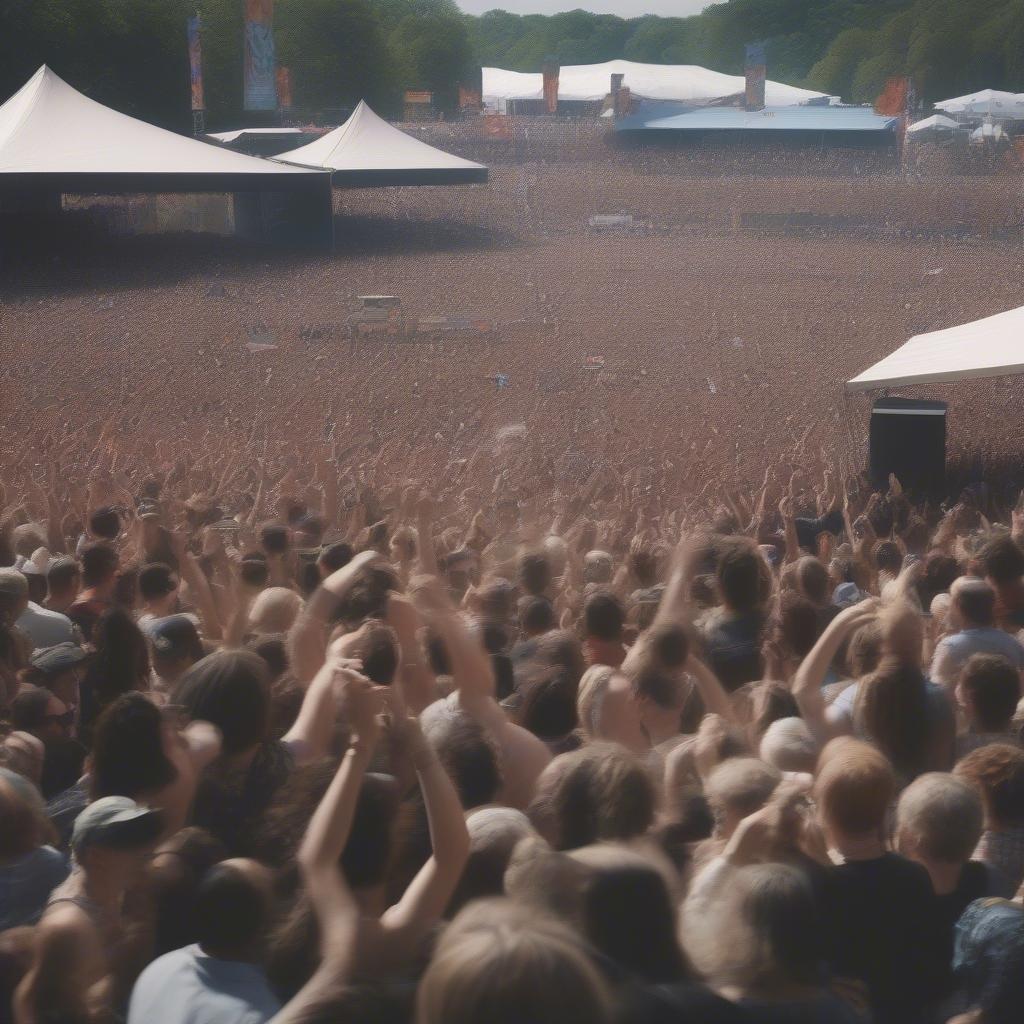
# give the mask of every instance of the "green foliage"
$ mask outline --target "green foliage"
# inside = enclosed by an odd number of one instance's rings
[[[397,114],[405,89],[430,89],[444,108],[454,106],[458,81],[473,78],[481,64],[535,72],[549,56],[564,64],[601,62],[616,58],[657,63],[694,63],[732,74],[741,71],[746,42],[765,42],[770,78],[816,88],[859,102],[872,101],[891,75],[912,74],[921,95],[928,100],[988,86],[1024,92],[1024,0],[726,0],[688,18],[645,17],[626,19],[576,10],[548,16],[520,16],[496,9],[476,18],[462,15],[455,0],[276,0],[275,27],[280,63],[291,67],[295,105],[308,112],[333,111],[364,98],[384,113]],[[243,0],[0,0],[0,95],[10,95],[42,62],[100,101],[172,128],[189,126],[185,18],[197,10],[202,14],[205,91],[212,124],[229,125],[242,121]]]

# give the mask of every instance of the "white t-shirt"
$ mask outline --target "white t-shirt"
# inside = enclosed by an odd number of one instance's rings
[[[35,603],[30,601],[27,608],[14,624],[31,640],[33,650],[51,647],[64,642],[81,643],[81,638],[69,617],[61,613],[46,609]]]
[[[266,1024],[280,1009],[280,1004],[270,989],[262,969],[254,964],[209,957],[195,944],[166,954],[153,961],[141,974],[133,990],[128,1011],[128,1024]]]

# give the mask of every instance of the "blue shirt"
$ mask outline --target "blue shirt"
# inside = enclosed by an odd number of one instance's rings
[[[981,653],[1005,656],[1018,671],[1024,668],[1024,646],[1011,634],[993,627],[979,627],[967,629],[944,638],[936,647],[929,676],[934,680],[945,685],[952,685],[971,656]]]
[[[280,1009],[280,1004],[270,989],[262,969],[254,964],[210,957],[196,944],[166,954],[153,961],[141,974],[132,992],[128,1015],[128,1024],[266,1024]]]
[[[0,931],[23,925],[33,925],[38,921],[52,891],[66,879],[70,871],[69,864],[65,856],[50,846],[41,846],[16,861],[0,866]]]

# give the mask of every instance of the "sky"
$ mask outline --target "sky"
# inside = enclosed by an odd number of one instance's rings
[[[648,13],[666,16],[684,16],[699,12],[712,0],[574,0],[502,0],[456,0],[464,12],[471,14],[480,14],[496,8],[519,14],[549,14],[576,9],[582,9],[601,14],[614,14],[624,17],[638,17]]]

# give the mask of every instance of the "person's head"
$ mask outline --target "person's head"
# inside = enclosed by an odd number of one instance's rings
[[[137,579],[139,595],[151,613],[160,616],[166,616],[173,612],[177,604],[179,581],[173,569],[164,563],[151,563],[140,568]]]
[[[22,858],[42,844],[48,837],[44,807],[41,796],[33,783],[7,768],[0,768],[0,866]]]
[[[69,641],[49,647],[36,649],[30,659],[30,667],[23,672],[23,678],[32,684],[46,688],[71,707],[75,708],[79,707],[79,688],[88,655],[86,650]]]
[[[821,926],[810,881],[801,869],[779,863],[740,867],[720,899],[711,904],[699,919],[692,915],[686,917],[681,935],[684,947],[699,970],[715,987],[729,987],[754,996],[767,997],[798,987],[816,987],[820,984]]]
[[[110,507],[101,507],[90,514],[88,521],[88,534],[97,541],[110,543],[117,539],[121,530],[121,519],[117,509]]]
[[[804,720],[796,716],[773,721],[765,731],[761,739],[759,752],[761,759],[781,772],[814,773],[819,752],[819,747]]]
[[[835,845],[851,840],[879,838],[882,834],[889,809],[896,792],[896,781],[892,766],[879,750],[867,743],[849,738],[840,738],[827,744],[819,759],[819,769],[815,784],[815,796],[820,818],[828,839]]]
[[[955,558],[940,551],[933,551],[927,555],[924,564],[924,571],[917,588],[922,607],[929,608],[932,601],[938,595],[947,592],[960,574],[959,564]]]
[[[293,590],[283,587],[271,587],[260,592],[253,602],[249,612],[249,626],[254,632],[275,634],[288,632],[303,606],[302,598]]]
[[[527,815],[517,809],[500,806],[490,806],[477,809],[466,815],[466,824],[470,839],[470,854],[455,894],[449,908],[450,914],[473,900],[504,895],[504,877],[513,852],[520,840],[536,835]]]
[[[84,546],[81,552],[82,586],[94,590],[110,597],[116,586],[119,563],[117,552],[108,544],[101,542],[94,542]]]
[[[81,570],[76,560],[68,556],[62,556],[52,562],[46,574],[48,602],[52,605],[62,608],[68,607],[76,598],[81,586]]]
[[[589,597],[585,603],[583,619],[585,636],[589,639],[612,642],[621,640],[625,619],[625,611],[621,602],[614,594],[598,592]]]
[[[1000,830],[1024,825],[1024,750],[1017,746],[1008,744],[990,744],[979,748],[962,758],[954,768],[954,774],[974,784],[980,791],[985,811],[985,828]]]
[[[903,557],[899,547],[895,542],[886,540],[879,543],[875,546],[874,557],[876,568],[879,572],[885,572],[895,577],[899,574],[902,568]]]
[[[164,789],[179,776],[169,755],[176,738],[166,725],[159,709],[144,694],[132,692],[121,695],[109,704],[97,720],[93,740],[90,788],[93,799],[115,795],[139,799]]]
[[[25,686],[12,699],[10,707],[10,718],[13,729],[31,734],[46,744],[68,738],[73,734],[75,722],[75,711],[44,687]]]
[[[306,513],[294,525],[294,541],[297,548],[302,549],[313,549],[320,546],[325,530],[325,524],[323,519],[315,513]]]
[[[807,555],[800,558],[796,564],[796,578],[801,595],[811,602],[813,606],[820,608],[829,604],[830,591],[828,570],[817,557]]]
[[[256,961],[261,958],[273,915],[273,878],[269,869],[255,860],[238,858],[222,861],[207,871],[196,892],[194,912],[196,937],[204,953],[215,958],[236,961]]]
[[[964,629],[993,626],[996,595],[992,586],[983,579],[972,577],[961,577],[952,584],[951,592],[953,613],[958,624]]]
[[[762,602],[762,584],[763,560],[753,546],[742,542],[732,542],[725,546],[718,559],[717,572],[717,581],[721,599],[729,610],[736,613],[744,613],[757,610]]]
[[[378,685],[391,685],[398,671],[400,660],[400,650],[395,632],[388,626],[377,620],[369,620],[355,632],[348,634],[339,641],[338,650],[343,656],[360,660],[362,664],[362,673]]]
[[[965,780],[950,774],[934,772],[921,775],[902,792],[897,806],[896,825],[897,848],[902,855],[926,865],[961,866],[970,859],[981,835],[983,826],[983,805],[977,789]]]
[[[455,787],[462,805],[467,810],[496,802],[502,785],[502,773],[498,750],[482,727],[473,719],[457,708],[445,703],[439,703],[425,713],[421,721],[425,737],[433,748]]]
[[[537,782],[535,796],[527,811],[535,827],[557,850],[572,850],[601,840],[630,839],[644,834],[653,823],[656,806],[656,791],[649,775],[641,762],[624,748],[616,744],[600,742],[557,757],[543,771]]]
[[[0,568],[0,623],[11,626],[27,608],[29,601],[29,589],[28,582],[24,574],[15,568]]]
[[[518,582],[524,593],[532,597],[538,597],[544,595],[551,583],[551,568],[547,555],[542,551],[535,551],[524,554],[519,561],[518,570]]]
[[[909,778],[916,776],[924,766],[932,736],[928,710],[928,697],[925,680],[918,668],[907,664],[894,657],[884,657],[876,670],[861,682],[855,706],[855,716],[864,735],[874,743],[900,773]]]
[[[578,684],[570,674],[559,668],[547,668],[536,671],[518,687],[520,701],[516,722],[547,743],[555,743],[568,736],[578,725],[577,706]]]
[[[986,577],[995,587],[1002,587],[1018,582],[1024,574],[1024,550],[1011,536],[1003,535],[988,542],[982,550],[980,556]]]
[[[290,537],[288,527],[279,523],[266,523],[260,529],[260,545],[263,552],[269,557],[280,557],[285,555],[289,549],[290,543]]]
[[[680,672],[667,669],[654,663],[641,668],[633,677],[633,693],[642,719],[647,720],[649,716],[655,715],[679,722],[690,692],[690,684]]]
[[[880,623],[876,619],[865,624],[858,628],[851,638],[847,650],[847,662],[851,678],[860,679],[874,671],[881,660],[882,648],[882,631]]]
[[[648,984],[669,984],[683,980],[687,974],[687,967],[676,937],[676,917],[672,894],[663,871],[649,858],[629,849],[611,844],[602,844],[575,851],[572,856],[589,869],[582,889],[582,931],[592,947],[630,975]]]
[[[541,596],[529,597],[520,607],[519,620],[520,630],[524,637],[531,638],[542,635],[556,628],[558,624],[553,606],[548,598]]]
[[[599,586],[605,586],[610,584],[612,580],[614,567],[612,556],[607,552],[600,550],[591,550],[584,556],[583,573],[584,584],[593,584]]]
[[[603,980],[585,953],[577,936],[567,927],[530,908],[518,907],[503,901],[478,901],[461,911],[440,940],[418,990],[416,1024],[548,1024],[609,1024],[612,1012],[609,993]]]
[[[164,683],[175,683],[191,666],[204,657],[205,653],[194,622],[186,615],[171,615],[152,622],[145,631],[151,645],[153,669]]]
[[[956,688],[956,696],[971,726],[978,733],[1001,733],[1009,731],[1021,697],[1021,681],[1019,672],[1004,656],[990,654],[974,654],[963,667]]]
[[[269,568],[265,554],[261,552],[250,552],[243,556],[239,563],[239,575],[244,585],[252,590],[260,590],[267,585],[269,578]]]
[[[26,561],[21,570],[26,579],[29,601],[40,605],[46,597],[47,587],[45,574],[33,561]]]
[[[750,757],[734,757],[723,761],[712,770],[705,783],[705,793],[715,821],[715,836],[728,840],[743,819],[764,807],[781,781],[781,772],[758,758]]]
[[[163,828],[163,816],[160,811],[139,805],[132,799],[122,796],[108,796],[89,804],[75,819],[70,844],[76,862],[88,877],[102,875],[106,881],[126,888],[131,885],[145,865]]]
[[[92,674],[95,678],[95,691],[101,703],[107,703],[119,694],[134,690],[148,689],[150,681],[150,664],[149,649],[145,636],[129,612],[120,608],[113,608],[101,613],[92,633],[95,655]]]
[[[817,607],[809,598],[791,591],[785,591],[781,596],[775,634],[785,654],[799,662],[812,650],[817,639],[819,629]]]
[[[177,702],[184,706],[191,720],[209,722],[221,730],[224,755],[228,757],[249,752],[265,740],[268,734],[270,707],[269,676],[265,662],[257,655],[247,651],[226,649],[207,656],[193,666],[180,680],[177,689]]]
[[[658,575],[658,559],[655,552],[646,548],[639,548],[630,552],[629,563],[629,568],[638,585],[642,588],[651,588],[657,583]]]
[[[323,548],[317,560],[317,564],[321,577],[325,578],[335,571],[342,568],[352,560],[354,553],[352,546],[346,541],[331,543]]]

